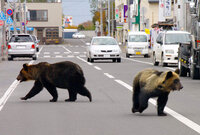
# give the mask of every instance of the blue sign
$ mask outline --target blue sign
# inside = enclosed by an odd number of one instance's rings
[[[12,24],[13,22],[12,17],[11,19],[10,15],[6,21],[7,24]]]
[[[1,11],[0,14],[0,20],[1,20],[5,21],[6,19],[6,17],[3,11]]]
[[[26,27],[27,31],[33,31],[35,29],[32,27]],[[10,28],[11,31],[14,31],[14,27],[12,25]],[[16,30],[19,31],[20,31],[20,28],[17,27]]]
[[[7,15],[11,16],[13,14],[13,10],[11,9],[7,9],[6,14],[7,12]]]

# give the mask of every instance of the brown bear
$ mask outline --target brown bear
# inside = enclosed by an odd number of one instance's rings
[[[21,100],[26,100],[31,98],[37,94],[45,87],[52,96],[54,98],[49,101],[51,102],[56,102],[58,98],[58,94],[56,88],[56,87],[66,89],[68,89],[69,95],[69,99],[64,100],[67,101],[75,101],[77,98],[77,93],[88,97],[91,103],[92,99],[92,98],[91,94],[85,86],[85,80],[83,72],[80,66],[72,62],[68,61],[63,61],[65,62],[60,62],[52,64],[46,63],[48,62],[43,62],[33,65],[23,64],[23,67],[20,72],[17,78],[17,80],[21,82],[31,80],[35,80],[34,86],[32,88],[26,96],[21,98]]]
[[[160,116],[166,116],[167,114],[163,112],[168,99],[168,94],[169,96],[170,91],[179,90],[183,88],[179,78],[179,71],[177,68],[174,73],[173,71],[160,72],[154,69],[145,69],[137,74],[134,79],[133,84],[133,94],[132,98],[133,104],[132,111],[133,113],[138,112],[142,113],[148,106],[148,102],[149,98],[158,97],[157,102],[157,115]]]

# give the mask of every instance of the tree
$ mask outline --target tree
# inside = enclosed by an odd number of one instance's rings
[[[81,24],[79,25],[78,26],[78,30],[84,30],[85,29],[83,25]]]

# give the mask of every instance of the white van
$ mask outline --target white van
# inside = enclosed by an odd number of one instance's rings
[[[130,57],[130,55],[143,55],[144,57],[148,57],[149,55],[149,42],[148,35],[144,32],[129,32],[128,35],[128,37],[126,41],[127,42],[126,47],[126,57]]]
[[[162,66],[166,66],[170,63],[171,64],[178,64],[178,53],[179,43],[186,43],[191,42],[191,34],[187,32],[183,31],[161,31],[158,35],[158,36],[155,43],[153,47],[153,52],[152,50],[153,56],[153,63],[155,66],[159,65],[160,62]]]

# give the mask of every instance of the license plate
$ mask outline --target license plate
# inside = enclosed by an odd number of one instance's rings
[[[26,46],[24,45],[17,45],[17,48],[26,48]]]
[[[107,54],[103,56],[107,58],[111,56]]]
[[[136,55],[140,55],[142,53],[140,52],[136,52]]]

